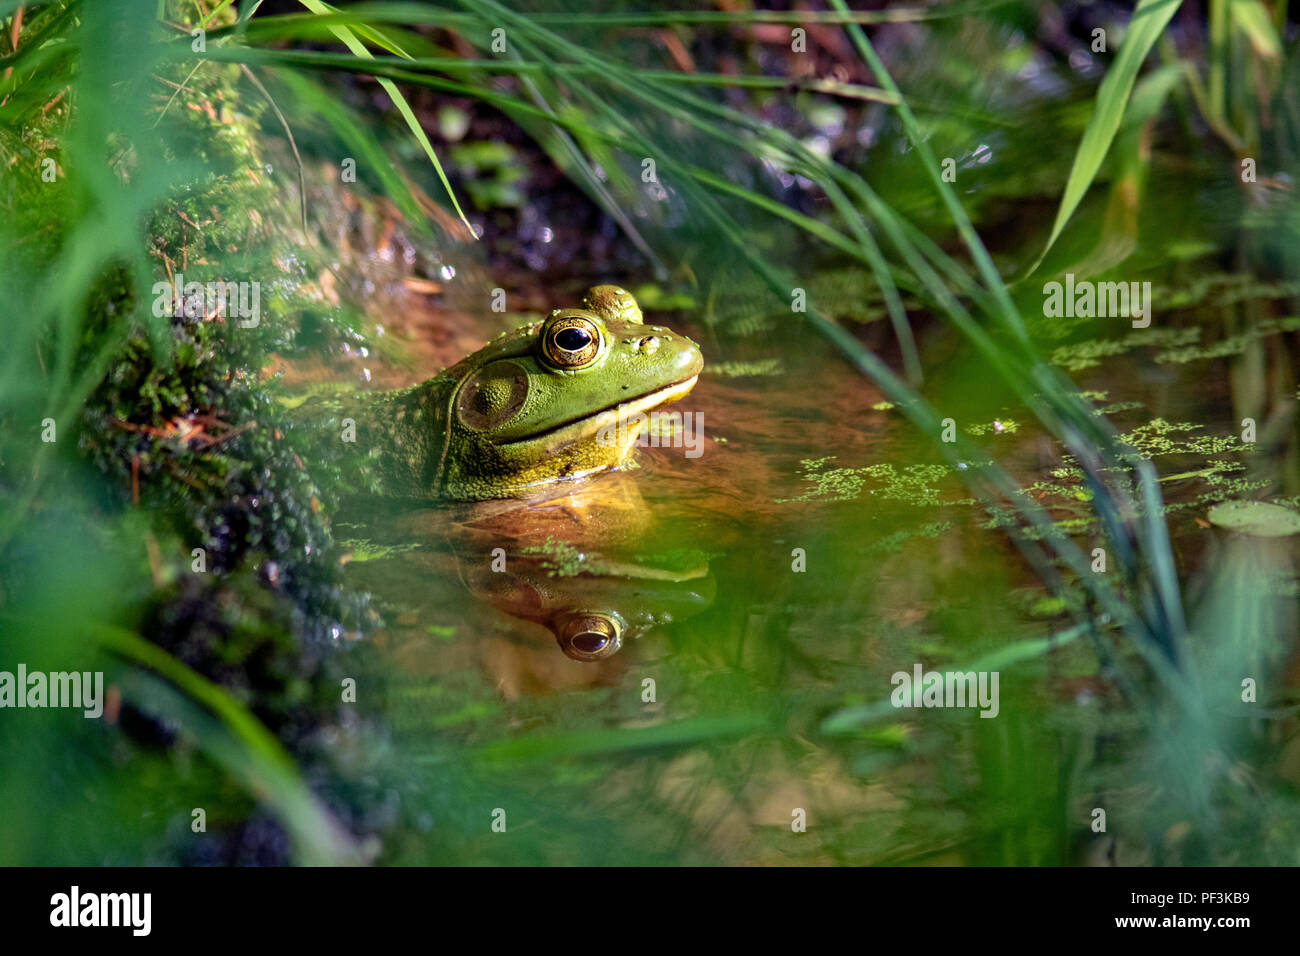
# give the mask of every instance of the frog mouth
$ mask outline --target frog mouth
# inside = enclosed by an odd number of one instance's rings
[[[610,429],[628,434],[634,442],[640,430],[640,423],[630,427],[637,417],[660,406],[679,400],[691,391],[699,378],[698,373],[686,379],[609,407],[596,414],[573,419],[541,432],[499,443],[506,446],[553,437],[570,437],[564,433],[578,431],[571,440],[575,441],[589,435],[598,435]],[[611,444],[623,445],[622,440]]]
[[[661,405],[668,404],[678,400],[690,392],[698,381],[698,373],[682,381],[651,392],[627,402],[622,402],[598,414],[595,419],[602,420],[611,415],[617,416],[620,410],[624,410],[624,414],[629,416],[637,413],[651,410]]]

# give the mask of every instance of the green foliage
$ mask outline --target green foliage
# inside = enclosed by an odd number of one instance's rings
[[[13,343],[0,376],[0,418],[5,424],[0,483],[17,506],[0,521],[0,562],[11,571],[21,564],[29,528],[56,508],[115,527],[137,508],[147,508],[149,527],[128,534],[129,602],[82,628],[82,655],[94,640],[136,667],[122,683],[126,706],[156,727],[184,728],[208,757],[275,814],[302,859],[322,863],[359,860],[351,840],[311,796],[285,748],[337,716],[314,697],[326,675],[305,645],[334,633],[369,625],[365,603],[344,593],[319,488],[282,436],[280,412],[260,374],[272,350],[292,350],[301,313],[328,314],[312,281],[320,267],[271,212],[287,201],[257,134],[266,102],[235,65],[170,63],[154,3],[106,12],[102,4],[55,3],[26,20],[18,49],[43,51],[18,60],[0,116],[0,142],[11,151],[0,204],[13,212],[0,227],[3,291],[16,304]],[[256,281],[263,289],[256,323],[244,326],[231,314],[184,315],[153,283],[183,273],[187,282]],[[58,440],[41,442],[34,424],[53,418]],[[41,613],[10,595],[2,614]],[[240,820],[223,850],[233,854]],[[54,599],[76,604],[75,592]]]
[[[1140,0],[1118,48],[1114,63],[1108,70],[1097,95],[1096,106],[1077,151],[1056,218],[1044,249],[1035,265],[1039,264],[1059,236],[1095,177],[1124,117],[1138,72],[1151,49],[1181,5],[1180,0]]]
[[[979,863],[1065,863],[1079,844],[1079,765],[1118,792],[1143,770],[1139,817],[1173,827],[1213,804],[1227,807],[1219,832],[1180,858],[1221,863],[1224,846],[1260,846],[1295,835],[1288,791],[1236,786],[1232,774],[1199,772],[1265,754],[1259,737],[1217,726],[1232,700],[1214,676],[1268,661],[1286,620],[1248,581],[1267,580],[1269,598],[1293,586],[1275,565],[1236,551],[1197,606],[1205,613],[1188,629],[1166,516],[1276,489],[1240,441],[1170,415],[1121,431],[1105,419],[1142,406],[1080,389],[1052,366],[1079,373],[1143,348],[1168,366],[1244,355],[1298,325],[1249,311],[1262,294],[1294,291],[1284,283],[1197,269],[1156,296],[1163,308],[1244,306],[1219,335],[1188,324],[1108,335],[1028,321],[1004,278],[1025,259],[1011,242],[991,253],[979,237],[1018,217],[999,201],[1061,195],[1043,255],[1089,212],[1084,197],[1112,157],[1111,198],[1085,271],[1103,272],[1143,248],[1135,210],[1150,164],[1150,137],[1186,91],[1214,136],[1240,154],[1264,147],[1268,110],[1278,105],[1277,154],[1285,156],[1294,115],[1294,65],[1262,3],[1211,3],[1205,78],[1164,29],[1178,3],[1141,1],[1091,106],[1072,170],[1037,161],[1044,132],[1079,131],[1086,111],[1067,94],[1059,110],[1005,95],[997,112],[955,100],[951,91],[1036,64],[1033,44],[1001,41],[1032,14],[964,3],[877,12],[683,11],[544,14],[479,0],[450,11],[419,2],[336,8],[303,0],[309,14],[252,16],[253,5],[168,3],[167,21],[209,29],[203,57],[144,0],[107,4],[57,1],[30,9],[0,88],[0,277],[13,320],[0,372],[0,489],[12,503],[0,521],[0,562],[17,574],[62,511],[102,535],[123,534],[120,569],[85,583],[86,605],[107,624],[88,638],[73,615],[44,627],[70,647],[110,653],[129,706],[153,727],[181,727],[129,765],[158,790],[176,750],[195,740],[208,759],[195,790],[239,788],[227,827],[261,800],[308,862],[356,862],[358,848],[303,782],[329,772],[309,740],[332,734],[338,674],[308,639],[360,632],[374,622],[363,601],[343,592],[328,517],[340,477],[327,458],[295,455],[266,366],[273,353],[303,349],[302,316],[312,314],[327,344],[355,340],[345,308],[327,305],[316,280],[329,261],[286,225],[283,210],[306,205],[295,128],[309,117],[356,158],[362,181],[387,195],[417,229],[430,209],[417,181],[337,95],[340,78],[374,77],[466,227],[452,177],[480,212],[525,206],[527,165],[510,145],[473,140],[446,151],[447,172],[415,113],[419,89],[470,100],[513,121],[623,230],[658,276],[637,290],[647,308],[698,310],[712,333],[769,338],[782,352],[709,363],[728,388],[793,370],[804,332],[820,336],[885,393],[874,409],[898,412],[933,441],[951,396],[927,387],[912,323],[925,312],[1014,404],[963,422],[957,442],[936,445],[945,463],[833,465],[833,454],[800,463],[804,493],[780,502],[782,518],[834,507],[882,518],[853,548],[823,531],[831,571],[771,591],[770,555],[727,554],[726,584],[754,598],[752,611],[673,632],[673,654],[652,660],[681,691],[671,718],[638,728],[641,709],[613,692],[498,705],[494,688],[463,674],[390,687],[394,738],[421,759],[403,784],[417,789],[436,825],[404,807],[383,820],[351,819],[355,830],[400,829],[385,858],[544,862],[697,859],[726,855],[694,848],[719,800],[738,803],[755,767],[780,780],[793,763],[887,779],[906,804],[846,815],[805,851],[849,862],[913,862],[951,851]],[[725,22],[743,27],[818,22],[855,52],[873,84],[696,69],[667,69],[619,27],[648,27],[678,38]],[[945,560],[960,521],[942,508],[985,508],[1049,589],[1017,605],[992,563],[940,578],[913,627],[880,615],[800,617],[796,609],[867,593],[883,563]],[[1019,713],[1052,717],[922,731],[863,689],[866,631],[881,659],[935,657],[1015,673]],[[895,80],[860,24],[916,18],[918,34],[975,27],[986,56],[943,63],[939,95]],[[192,282],[246,276],[264,283],[263,318],[257,329],[154,312],[152,281],[179,272]],[[485,800],[521,803],[572,839],[508,850],[464,837]],[[1296,234],[1293,206],[1255,192],[1242,230],[1283,262]],[[1060,668],[1116,689],[1104,712],[1055,708],[1042,688]],[[1065,450],[1049,478],[1026,484],[994,459],[1042,436]],[[58,590],[5,586],[4,616],[78,603],[65,575]],[[828,148],[825,132],[854,121],[884,140],[869,156]],[[345,543],[363,566],[425,554],[361,534]],[[1112,739],[1151,761],[1057,758],[1087,741]],[[570,544],[535,549],[559,576],[599,570]],[[595,779],[660,811],[628,823],[618,799],[587,805]],[[1017,609],[1054,627],[985,633],[968,622],[1013,619]],[[330,785],[352,809],[374,796],[343,774]],[[206,549],[213,578],[199,582],[185,570],[190,547]],[[1115,573],[1094,574],[1083,545],[1104,542]],[[709,780],[724,793],[673,793],[673,777]],[[1043,125],[1018,136],[1005,113],[1022,108]],[[940,174],[945,151],[961,158],[961,187]],[[353,771],[382,787],[384,775],[352,753]],[[1160,490],[1195,480],[1195,492],[1167,505]],[[1181,248],[1193,260],[1218,244],[1192,235]],[[46,416],[60,427],[57,444],[34,440]],[[461,640],[460,625],[425,628],[436,641]],[[510,37],[505,54],[489,46],[496,26]],[[807,311],[791,313],[792,290],[807,293]],[[1140,76],[1151,49],[1166,62]]]

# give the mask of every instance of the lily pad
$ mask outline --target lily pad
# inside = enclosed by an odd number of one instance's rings
[[[1280,537],[1300,533],[1300,513],[1278,505],[1252,501],[1229,501],[1219,504],[1210,510],[1208,518],[1211,523],[1231,530],[1262,537]]]

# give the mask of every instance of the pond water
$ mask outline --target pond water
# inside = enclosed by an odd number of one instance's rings
[[[384,764],[403,835],[385,850],[391,862],[598,863],[921,863],[1032,864],[1143,862],[1178,850],[1158,833],[1122,834],[1161,793],[1139,726],[1090,646],[952,469],[883,396],[793,317],[778,317],[763,335],[728,338],[687,311],[648,316],[699,341],[707,367],[693,392],[675,406],[702,435],[697,456],[680,447],[641,447],[634,469],[559,488],[537,501],[415,508],[355,500],[337,519],[334,532],[350,552],[346,583],[374,595],[386,623],[358,643],[359,705],[385,739]],[[1233,480],[1230,356],[1169,364],[1149,345],[1131,344],[1074,377],[1157,457],[1184,578],[1194,575],[1208,539],[1204,502],[1215,499],[1216,459]],[[1089,513],[1076,487],[1053,477],[1063,453],[961,350],[938,343],[926,372],[926,393],[1006,466],[1063,522]],[[435,352],[426,329],[441,319],[415,309],[404,322],[415,362],[399,367],[368,359],[371,380],[389,387],[419,380],[499,330],[499,318],[457,317],[458,340]],[[998,681],[965,707],[891,707],[897,673],[996,670]],[[1129,795],[1114,811],[1110,834],[1093,832],[1093,810],[1119,790]],[[1226,435],[1218,452],[1197,443]],[[1125,328],[1098,332],[1123,341]]]

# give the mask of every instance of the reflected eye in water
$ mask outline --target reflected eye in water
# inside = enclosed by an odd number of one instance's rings
[[[561,369],[570,370],[583,368],[593,363],[601,352],[601,333],[595,322],[581,315],[561,315],[552,320],[544,330],[541,341],[543,355],[549,364]]]
[[[575,660],[587,662],[606,659],[616,653],[621,648],[623,627],[618,619],[611,615],[596,613],[580,613],[558,622],[557,638],[561,648],[567,656]]]

